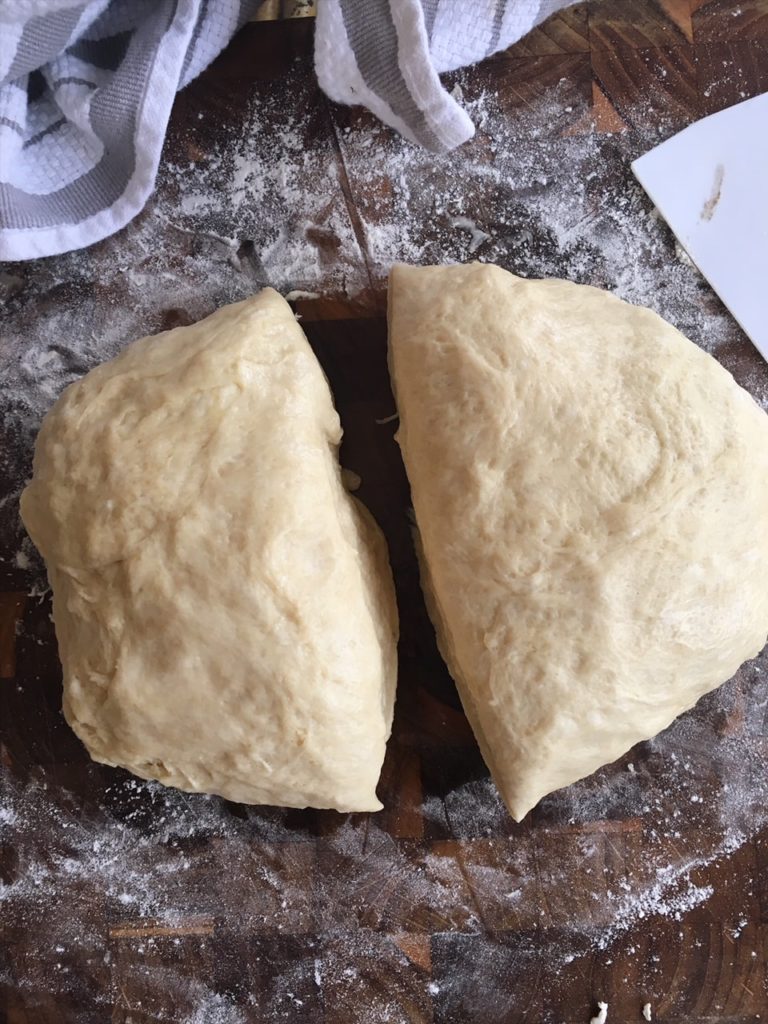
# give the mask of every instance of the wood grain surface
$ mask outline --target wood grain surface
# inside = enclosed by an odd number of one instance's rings
[[[420,593],[411,537],[408,487],[396,444],[386,360],[382,247],[399,215],[401,188],[385,158],[401,145],[370,114],[330,104],[317,90],[311,67],[312,19],[249,25],[212,67],[177,98],[167,141],[157,198],[129,229],[86,254],[0,267],[2,400],[0,534],[0,1020],[12,1024],[246,1024],[276,1021],[318,1024],[587,1024],[599,999],[609,1002],[609,1024],[637,1022],[647,1001],[657,1021],[743,1024],[768,1018],[768,750],[766,746],[768,659],[765,653],[661,737],[538,806],[521,825],[511,822],[495,792],[436,646]],[[42,568],[18,527],[18,493],[30,470],[34,425],[56,395],[42,383],[52,362],[71,380],[139,334],[174,326],[267,283],[319,293],[295,304],[332,386],[345,430],[342,461],[363,478],[359,494],[387,533],[401,614],[400,674],[395,724],[379,791],[386,809],[377,816],[256,808],[177,793],[91,762],[61,717],[61,677]],[[455,77],[467,99],[491,96],[497,116],[520,129],[520,149],[558,140],[587,164],[592,219],[609,205],[642,222],[653,214],[628,173],[628,159],[697,118],[768,88],[768,0],[591,0],[557,15],[511,49]],[[245,110],[257,110],[262,139],[278,138],[289,121],[292,167],[333,176],[322,208],[303,241],[313,255],[313,276],[287,268],[285,280],[272,281],[265,255],[291,211],[256,199],[221,227],[194,211],[183,170],[211,166],[242,127]],[[554,233],[531,213],[542,190],[562,188],[554,165],[545,184],[471,178],[459,211],[483,229],[480,253],[521,272],[551,272],[610,285],[613,273],[606,253]],[[469,259],[465,229],[451,221],[450,197],[461,193],[460,158],[429,164],[407,150],[419,169],[418,215],[407,224],[408,241],[427,257]],[[702,281],[691,286],[695,311],[671,304],[693,338],[703,323],[720,325],[715,354],[760,400],[768,400],[768,370]],[[665,282],[682,280],[673,239],[658,226],[661,250],[647,257],[663,302]],[[494,133],[482,125],[466,150],[479,164],[494,157]],[[195,226],[167,214],[175,205],[198,216]],[[311,182],[287,176],[284,189],[307,190]],[[148,279],[166,274],[172,283],[164,294]],[[36,395],[33,414],[24,414],[25,395]]]

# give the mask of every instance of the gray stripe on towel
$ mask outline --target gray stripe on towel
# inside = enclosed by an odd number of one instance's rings
[[[432,32],[441,0],[421,0],[424,13],[426,31],[429,39],[431,40]]]
[[[0,116],[0,127],[6,127],[23,137],[24,132],[22,126],[17,122],[5,116]]]
[[[388,104],[393,113],[408,125],[422,144],[433,151],[443,151],[445,147],[426,121],[424,113],[417,105],[402,74],[398,58],[398,39],[388,0],[339,0],[348,39],[361,74],[368,87]]]
[[[90,120],[95,133],[104,145],[104,154],[98,164],[86,173],[59,190],[46,195],[28,194],[11,185],[0,183],[0,220],[4,228],[15,230],[41,229],[76,224],[114,205],[125,191],[137,165],[134,143],[138,111],[150,73],[150,65],[156,57],[159,43],[175,13],[176,3],[171,3],[155,18],[139,27],[132,37],[122,64],[109,84],[96,92],[92,103]]]
[[[24,149],[35,145],[43,139],[53,133],[67,123],[65,117],[61,117],[46,127],[24,142]]]
[[[16,49],[16,53],[4,81],[9,82],[40,68],[58,56],[63,50],[77,24],[86,5],[82,4],[78,7],[66,9],[32,18],[26,23]]]
[[[506,9],[506,0],[496,0],[492,30],[490,43],[485,55],[491,55],[498,49],[502,30],[504,16]]]

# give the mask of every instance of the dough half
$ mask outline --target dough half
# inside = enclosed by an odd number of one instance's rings
[[[336,454],[342,433],[327,382],[288,304],[270,288],[253,298],[221,309],[200,323],[141,340],[67,389],[46,418],[37,441],[33,479],[21,498],[25,526],[46,560],[54,593],[54,615],[64,673],[64,713],[94,759],[185,790],[215,793],[236,801],[357,811],[380,809],[375,791],[391,726],[395,688],[397,623],[393,587],[383,539],[369,515],[343,488]]]
[[[592,772],[659,731],[761,650],[768,632],[768,417],[720,365],[655,314],[597,289],[556,280],[522,280],[492,265],[394,268],[390,279],[390,359],[400,418],[399,441],[410,481],[422,552],[423,583],[440,644],[490,769],[513,816],[519,819],[546,794]]]

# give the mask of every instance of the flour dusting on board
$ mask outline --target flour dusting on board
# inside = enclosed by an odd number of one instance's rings
[[[629,162],[660,138],[634,133],[607,135],[576,127],[588,114],[565,80],[528,106],[506,111],[495,92],[471,92],[472,70],[463,73],[466,106],[478,128],[477,139],[444,157],[433,156],[360,115],[349,127],[334,126],[340,154],[316,125],[324,116],[300,67],[284,84],[292,100],[288,109],[273,91],[254,100],[212,155],[202,156],[191,131],[205,128],[205,121],[171,137],[155,194],[144,212],[117,236],[88,249],[48,260],[16,265],[0,279],[0,296],[6,300],[2,372],[21,386],[14,403],[6,398],[3,409],[36,423],[67,383],[141,334],[199,318],[224,302],[237,300],[268,284],[281,291],[357,298],[372,286],[381,286],[392,261],[435,263],[477,259],[498,263],[526,277],[559,276],[608,288],[630,301],[651,306],[709,351],[720,352],[741,335],[674,238],[629,170]],[[768,405],[768,381],[760,375],[748,382]],[[343,191],[349,187],[362,220],[353,224]]]
[[[15,853],[0,865],[0,920],[10,921],[15,963],[0,962],[0,981],[66,999],[75,989],[74,966],[88,963],[86,983],[95,1003],[122,1005],[126,1020],[237,1024],[253,1020],[317,1021],[355,1018],[362,1024],[430,1019],[464,1020],[467,985],[501,1020],[512,996],[533,978],[549,989],[579,985],[584,974],[616,957],[643,966],[647,995],[665,996],[672,972],[637,936],[672,931],[685,944],[687,923],[714,894],[707,870],[716,865],[719,880],[749,877],[750,843],[768,821],[768,779],[763,739],[768,718],[768,671],[763,657],[653,741],[639,746],[620,762],[543,801],[530,824],[514,826],[473,749],[460,777],[451,774],[452,747],[427,751],[408,807],[394,770],[379,792],[388,808],[400,801],[419,824],[407,830],[384,815],[349,816],[239,807],[215,798],[185,795],[88,762],[51,704],[40,709],[40,734],[28,740],[40,766],[48,764],[47,743],[68,744],[66,765],[0,774],[0,845]],[[565,82],[514,110],[479,85],[473,70],[454,77],[479,132],[475,141],[447,157],[433,158],[358,113],[337,112],[333,138],[317,127],[328,115],[305,67],[297,65],[283,83],[228,117],[224,139],[204,118],[172,139],[154,200],[127,230],[87,251],[11,268],[0,276],[3,311],[0,395],[3,473],[17,486],[0,500],[2,536],[16,539],[0,563],[12,588],[30,594],[19,641],[19,700],[50,667],[53,640],[41,564],[17,522],[17,496],[29,471],[32,439],[42,416],[64,386],[141,334],[189,322],[268,283],[297,297],[339,295],[366,311],[391,262],[493,261],[526,276],[560,276],[609,288],[628,300],[650,305],[723,361],[767,408],[768,371],[738,358],[740,333],[671,237],[629,172],[629,162],[655,140],[632,132],[610,136],[585,129],[586,101]],[[732,897],[734,955],[751,957],[750,901],[752,880]],[[121,989],[124,948],[144,965],[131,976],[144,995],[136,1006]],[[398,723],[391,758],[411,748],[413,723]],[[346,191],[353,195],[359,216],[351,216]],[[559,1021],[543,1006],[539,1019]]]

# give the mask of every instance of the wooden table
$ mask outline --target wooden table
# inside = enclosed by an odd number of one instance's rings
[[[605,999],[611,1024],[637,1022],[647,1001],[658,1021],[744,1024],[768,1017],[768,799],[766,725],[768,658],[765,653],[656,740],[542,804],[519,826],[508,818],[487,773],[435,645],[421,599],[410,537],[407,485],[396,447],[386,366],[383,277],[388,259],[492,259],[527,275],[560,273],[648,301],[708,348],[762,401],[768,404],[768,369],[679,252],[629,173],[628,160],[694,119],[768,88],[768,0],[614,0],[582,4],[553,19],[508,52],[453,78],[478,123],[478,135],[459,154],[436,160],[405,145],[363,111],[335,107],[323,98],[312,79],[310,22],[251,25],[176,102],[156,197],[130,228],[85,253],[2,268],[2,499],[0,503],[0,1019],[17,1024],[317,1022],[321,1024],[585,1022]],[[332,384],[346,431],[343,461],[363,478],[360,493],[388,534],[403,621],[397,716],[380,789],[386,810],[372,816],[246,807],[163,789],[90,762],[60,715],[60,674],[43,571],[18,524],[17,503],[39,418],[62,385],[142,333],[185,322],[268,283],[321,296],[297,299],[297,308]]]

